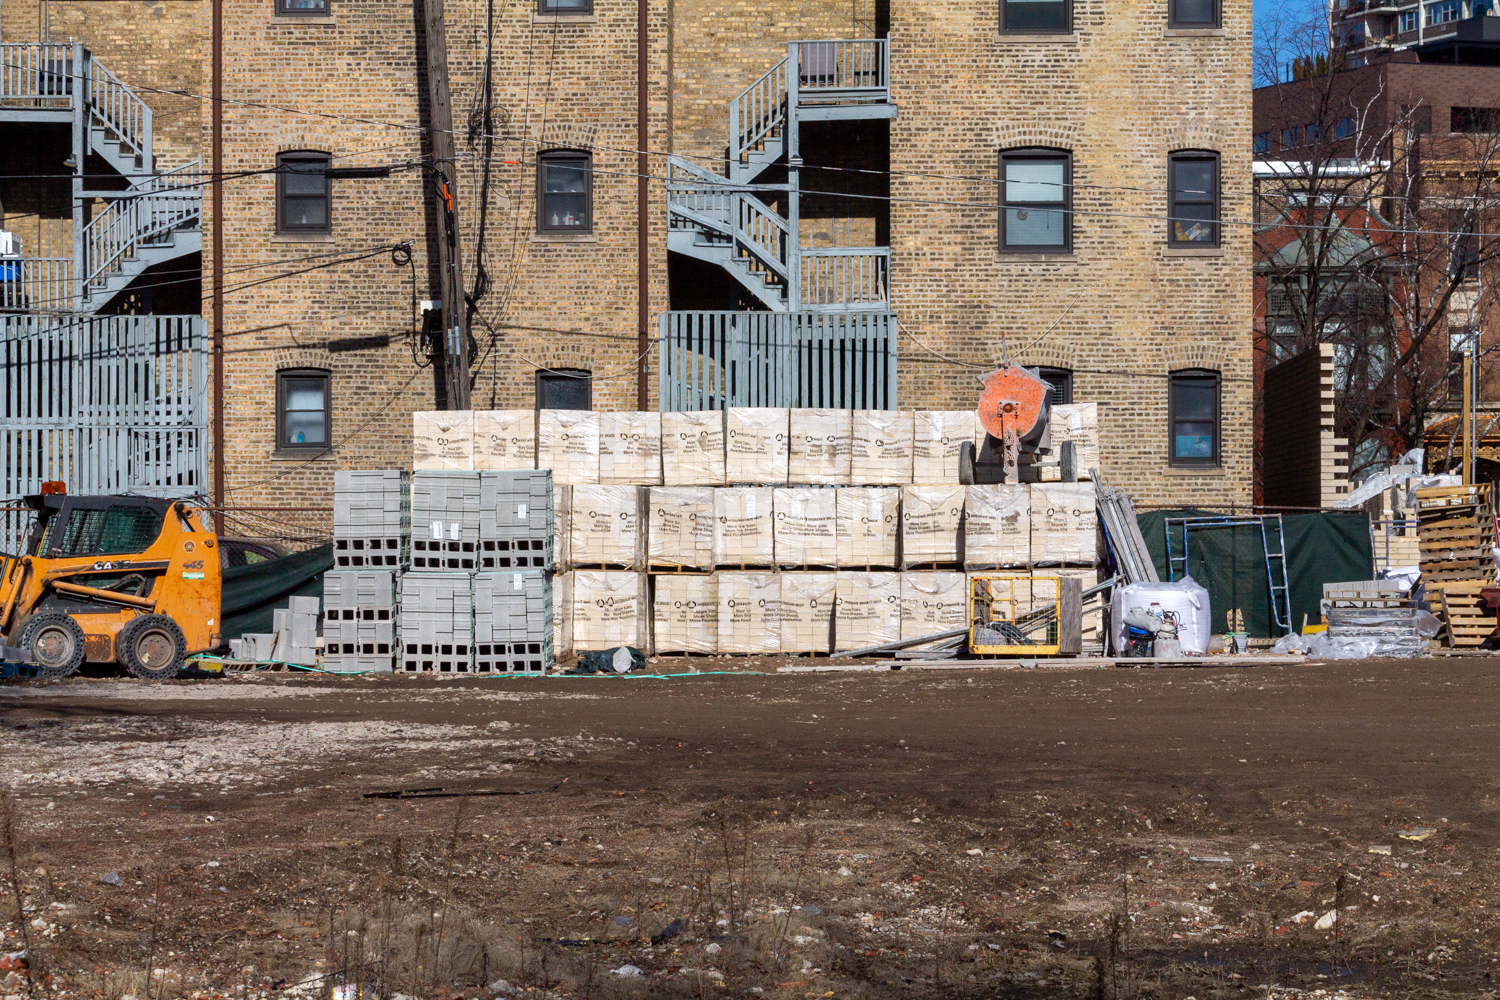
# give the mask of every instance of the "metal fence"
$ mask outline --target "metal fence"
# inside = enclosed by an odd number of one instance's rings
[[[661,411],[706,410],[735,406],[896,409],[897,326],[891,313],[785,313],[741,311],[675,311],[662,314],[660,322],[659,398]]]
[[[43,481],[63,480],[71,493],[139,493],[163,496],[187,496],[204,492],[206,479],[207,373],[203,320],[195,316],[116,316],[85,318],[36,315],[0,315],[0,354],[5,366],[5,379],[0,389],[0,496],[12,498],[37,493]]]

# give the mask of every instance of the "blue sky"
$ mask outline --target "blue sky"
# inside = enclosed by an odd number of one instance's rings
[[[1262,27],[1275,20],[1280,13],[1284,23],[1306,23],[1307,19],[1326,18],[1327,0],[1252,0],[1255,29],[1256,56],[1261,57]],[[1257,86],[1262,82],[1257,78]]]

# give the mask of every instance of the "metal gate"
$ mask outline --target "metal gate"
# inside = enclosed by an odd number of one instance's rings
[[[659,408],[663,411],[707,410],[731,407],[813,407],[861,409],[896,409],[896,322],[891,313],[788,313],[737,311],[671,311],[660,318]]]
[[[161,496],[187,496],[204,492],[206,476],[206,359],[203,320],[196,316],[130,316],[76,317],[33,315],[0,315],[0,344],[6,372],[0,399],[0,497],[13,498],[37,492],[44,481],[63,480],[70,493],[140,493]]]

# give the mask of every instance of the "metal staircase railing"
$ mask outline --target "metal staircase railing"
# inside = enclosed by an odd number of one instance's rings
[[[109,201],[105,210],[84,226],[84,272],[80,290],[86,299],[94,289],[105,286],[110,275],[122,272],[124,259],[135,256],[138,248],[201,217],[201,161],[194,162],[150,178],[131,193]]]
[[[801,265],[800,297],[803,307],[842,306],[853,308],[885,308],[889,302],[890,248],[880,248],[842,248],[802,249],[799,254]]]
[[[0,46],[0,101],[9,106],[66,108],[71,104],[74,45],[70,44],[7,43]]]
[[[89,59],[89,109],[91,119],[103,125],[108,133],[118,142],[141,159],[143,172],[153,171],[152,152],[152,111],[144,102],[109,70],[95,60]]]

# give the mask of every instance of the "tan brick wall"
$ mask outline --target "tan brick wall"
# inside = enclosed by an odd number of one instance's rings
[[[1076,42],[1043,44],[1002,40],[992,0],[945,0],[892,7],[893,86],[901,117],[891,126],[893,305],[911,338],[901,341],[901,399],[906,407],[966,407],[976,396],[975,370],[933,357],[934,353],[982,367],[1010,358],[1075,368],[1074,400],[1098,401],[1103,472],[1145,502],[1245,503],[1251,491],[1251,237],[1247,226],[1225,224],[1222,256],[1178,257],[1166,253],[1167,156],[1175,148],[1208,148],[1222,153],[1223,217],[1250,218],[1251,13],[1249,0],[1225,0],[1222,37],[1167,37],[1167,4],[1075,0]],[[1069,259],[1019,260],[998,253],[997,156],[1002,149],[1027,146],[1059,147],[1073,151],[1073,253]],[[1167,468],[1167,372],[1197,366],[1219,369],[1224,378],[1222,472],[1186,475]]]
[[[930,351],[983,367],[1005,356],[1075,368],[1075,399],[1099,401],[1105,472],[1147,502],[1248,500],[1250,485],[1250,243],[1247,229],[1228,225],[1221,257],[1165,255],[1166,157],[1170,149],[1208,147],[1222,152],[1226,218],[1249,218],[1249,0],[1228,0],[1223,37],[1165,37],[1165,2],[1137,5],[1078,0],[1078,40],[1070,45],[999,42],[994,0],[948,0],[892,10],[893,77],[900,118],[890,126],[890,213],[833,199],[802,230],[808,243],[865,243],[888,225],[894,253],[894,305],[913,338],[901,341],[901,404],[921,408],[968,407],[977,395],[975,371],[932,356]],[[530,5],[495,5],[495,149],[486,232],[486,261],[492,286],[473,327],[481,352],[474,406],[531,406],[536,365],[593,369],[596,409],[634,407],[636,358],[635,3],[598,0],[591,19],[536,19]],[[227,468],[234,503],[326,502],[333,468],[407,464],[411,411],[432,406],[435,375],[411,361],[411,274],[382,255],[234,291],[227,299]],[[320,24],[273,18],[270,4],[228,5],[228,97],[291,110],[227,106],[227,171],[267,168],[279,149],[321,149],[359,163],[411,163],[422,156],[412,7],[383,0],[334,3],[333,15]],[[651,0],[650,327],[667,303],[662,152],[720,157],[727,141],[727,101],[784,55],[789,38],[850,37],[861,8],[847,3],[749,5],[719,0]],[[274,179],[266,174],[226,182],[226,282],[229,287],[341,258],[303,258],[413,240],[417,299],[437,298],[420,176],[411,170],[384,180],[334,181],[334,235],[323,241],[279,241],[274,235]],[[1036,143],[1072,148],[1077,188],[1074,260],[1016,261],[998,255],[994,181],[999,149]],[[466,276],[473,282],[482,142],[469,138],[480,95],[487,7],[476,0],[448,0],[448,27]],[[1166,374],[1177,367],[1214,367],[1225,375],[1223,473],[1176,476],[1166,471]],[[311,463],[272,456],[275,370],[297,364],[334,372],[333,456]],[[585,241],[555,242],[535,236],[534,153],[552,147],[587,148],[595,155],[594,233]],[[386,348],[338,350],[362,339],[383,337]]]

